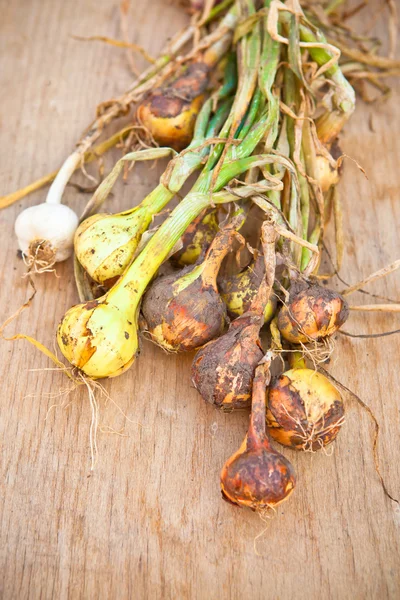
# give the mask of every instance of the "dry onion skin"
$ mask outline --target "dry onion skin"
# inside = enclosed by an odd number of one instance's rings
[[[317,285],[311,285],[304,290],[290,297],[289,302],[280,309],[278,316],[278,328],[283,338],[291,343],[298,344],[320,339],[333,334],[341,327],[348,317],[349,309],[346,300],[336,291]]]
[[[232,455],[225,464],[222,470],[220,479],[223,498],[236,505],[250,508],[255,511],[263,511],[278,505],[288,498],[293,491],[296,481],[293,467],[287,459],[272,447],[267,434],[265,418],[266,414],[266,365],[261,365],[257,368],[253,383],[252,406],[250,425],[246,437],[237,452]]]
[[[332,443],[338,434],[344,421],[344,404],[340,393],[325,376],[311,369],[303,368],[295,368],[287,371],[273,380],[267,392],[267,409],[266,420],[269,434],[272,438],[280,443],[293,449],[316,451]]]
[[[193,385],[207,402],[227,412],[248,407],[251,401],[252,382],[256,367],[264,355],[259,337],[259,332],[263,322],[262,316],[252,313],[246,313],[232,322],[227,332],[216,340],[210,342],[196,353],[192,366],[191,375]]]

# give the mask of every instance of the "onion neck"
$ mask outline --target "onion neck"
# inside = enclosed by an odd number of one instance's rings
[[[250,424],[247,436],[247,449],[251,449],[257,447],[262,443],[265,445],[270,446],[268,438],[266,434],[266,388],[270,378],[268,362],[257,367],[253,382],[252,395],[252,402]]]
[[[149,217],[151,218],[165,207],[175,194],[175,192],[171,191],[164,185],[161,182],[142,202],[140,205],[140,208],[147,209],[149,210]]]
[[[213,202],[218,203],[228,201],[222,196],[218,199],[205,194],[191,193],[179,204],[161,226],[126,272],[112,289],[106,294],[104,301],[115,305],[122,310],[132,314],[137,308],[144,292],[149,283],[161,265],[166,259],[173,248],[189,225],[201,212]]]
[[[205,260],[205,267],[202,272],[202,279],[205,286],[212,287],[217,289],[217,276],[224,258],[230,250],[233,238],[235,234],[235,229],[226,229],[221,231],[217,234],[206,255]]]

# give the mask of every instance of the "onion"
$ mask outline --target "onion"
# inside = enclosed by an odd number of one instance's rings
[[[137,108],[137,117],[140,123],[148,130],[152,137],[159,145],[171,147],[179,151],[185,148],[191,141],[197,116],[205,99],[205,92],[208,85],[208,77],[209,69],[207,65],[200,63],[191,64],[184,74],[168,87],[159,88],[151,92]]]
[[[340,393],[324,375],[307,368],[294,368],[284,373],[273,381],[267,393],[267,413],[266,417],[269,434],[277,441],[282,444],[298,450],[317,450],[329,444],[336,438],[344,419],[344,406]]]
[[[346,300],[338,293],[333,290],[315,284],[298,293],[291,294],[288,304],[281,308],[278,315],[278,327],[282,336],[288,341],[294,343],[305,343],[311,340],[316,340],[333,334],[341,327],[348,317],[349,309]]]
[[[193,267],[186,267],[181,273],[163,276],[159,278],[150,286],[143,299],[142,311],[152,340],[168,351],[187,351],[195,349],[203,345],[223,332],[226,322],[226,307],[218,292],[216,278],[223,259],[229,251],[235,230],[228,226],[217,234],[207,253],[203,262]]]
[[[227,32],[198,58],[196,62],[192,62],[181,75],[171,82],[151,91],[137,108],[136,115],[139,122],[147,130],[158,145],[165,145],[179,151],[187,147],[192,138],[197,116],[204,102],[211,72],[230,47],[232,38],[232,31],[235,21],[235,16],[227,21]]]
[[[263,355],[259,334],[263,321],[262,316],[252,313],[245,313],[230,324],[228,331],[216,340],[210,342],[198,351],[193,362],[191,374],[193,385],[206,401],[225,411],[244,408],[250,405],[251,399],[252,382],[255,370]]]
[[[336,185],[339,181],[339,172],[337,166],[333,166],[332,162],[335,163],[334,159],[329,160],[328,157],[322,154],[317,154],[315,164],[316,171],[315,175],[321,187],[322,192],[327,192],[332,186]]]
[[[228,459],[221,472],[221,487],[223,498],[237,505],[260,511],[276,506],[288,498],[295,486],[295,477],[293,467],[287,459],[273,448],[266,433],[265,415],[266,411],[266,398],[265,398],[267,378],[265,364],[257,367],[253,384],[252,403],[252,411],[248,432],[239,450]]]

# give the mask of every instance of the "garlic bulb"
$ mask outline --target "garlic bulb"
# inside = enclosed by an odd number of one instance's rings
[[[64,204],[50,204],[46,202],[28,208],[21,212],[15,223],[15,231],[20,249],[27,258],[35,257],[46,261],[48,265],[65,260],[72,254],[74,236],[78,223],[78,218],[75,212]]]
[[[80,152],[74,152],[63,164],[50,188],[45,202],[35,206],[29,207],[20,213],[15,222],[15,231],[20,249],[25,257],[28,265],[35,268],[37,272],[44,271],[55,263],[65,260],[71,256],[73,249],[73,243],[75,231],[78,225],[78,217],[74,211],[61,203],[63,193],[72,174],[79,164],[82,158]]]

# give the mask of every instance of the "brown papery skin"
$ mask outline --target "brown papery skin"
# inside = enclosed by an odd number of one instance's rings
[[[274,379],[267,393],[267,412],[266,417],[269,435],[283,445],[296,450],[309,450],[316,451],[332,443],[340,431],[344,415],[344,405],[340,393],[325,376],[310,369],[302,368],[298,369],[292,369]]]
[[[188,351],[196,349],[222,333],[225,327],[226,319],[226,310],[225,305],[213,286],[204,285],[202,278],[200,277],[182,291],[175,297],[173,297],[173,284],[181,277],[193,268],[188,266],[179,273],[161,277],[152,284],[144,297],[142,311],[147,324],[147,328],[154,341],[168,350],[175,351]]]
[[[212,341],[198,351],[192,365],[192,383],[206,401],[227,412],[248,407],[251,401],[252,382],[256,366],[263,357],[263,353],[259,336],[259,332],[263,322],[263,317],[250,313],[246,313],[232,322],[227,332],[216,340]]]
[[[192,139],[197,116],[204,102],[204,95],[208,85],[210,67],[203,62],[197,62],[190,65],[184,73],[169,85],[158,88],[151,92],[138,107],[136,113],[139,122],[144,126],[159,145],[171,147],[177,151],[181,151],[188,146]]]
[[[349,309],[346,300],[338,293],[333,290],[316,285],[311,286],[290,298],[289,303],[281,308],[278,315],[278,327],[282,336],[291,343],[306,343],[312,340],[316,340],[333,334],[341,327],[348,317]]]
[[[276,506],[288,498],[295,486],[295,477],[293,468],[290,462],[272,447],[268,438],[265,425],[266,407],[265,397],[267,380],[266,365],[262,365],[257,368],[253,384],[251,421],[247,435],[238,451],[228,459],[221,472],[221,489],[223,498],[234,504],[257,511],[261,511]]]

